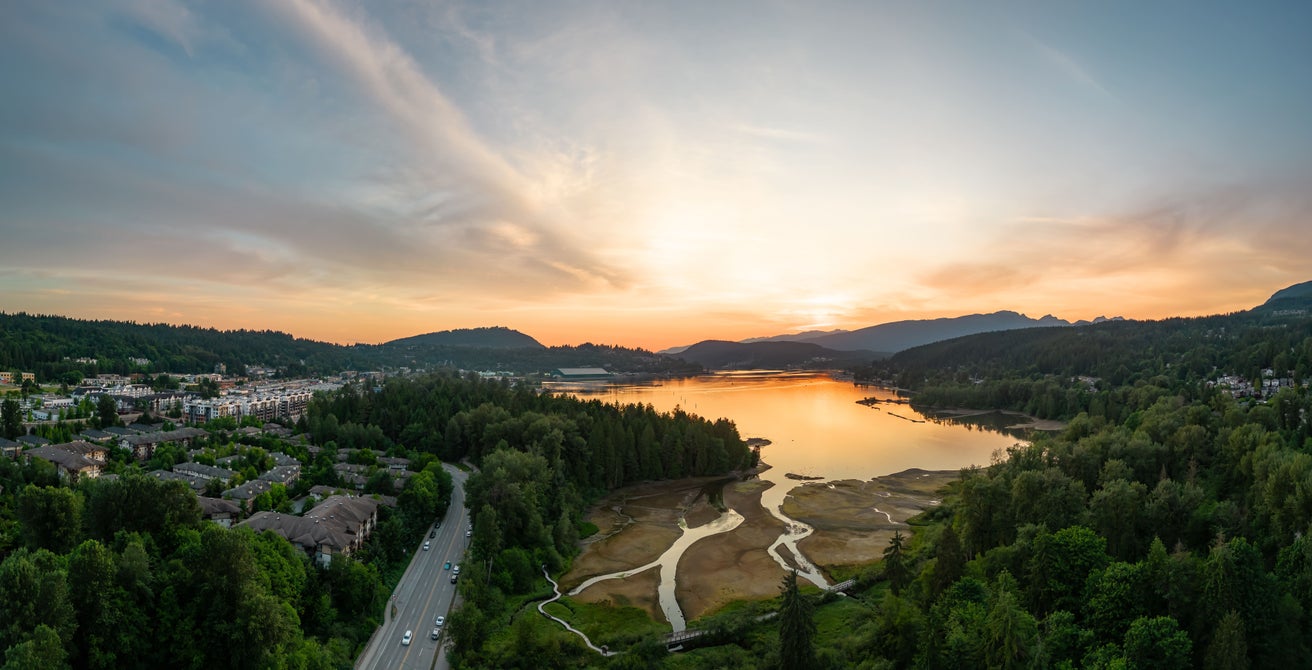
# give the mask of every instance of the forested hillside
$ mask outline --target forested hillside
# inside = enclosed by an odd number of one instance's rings
[[[500,604],[532,587],[543,563],[556,570],[575,552],[583,506],[603,491],[637,480],[724,472],[756,462],[731,423],[552,396],[498,382],[442,374],[391,380],[375,393],[351,385],[334,394],[317,396],[302,424],[323,449],[313,458],[303,444],[270,444],[298,455],[307,466],[297,490],[332,480],[338,453],[403,455],[419,470],[397,497],[397,509],[380,508],[378,527],[355,559],[338,557],[324,570],[278,535],[225,528],[202,520],[195,494],[183,482],[160,482],[141,471],[186,458],[186,451],[164,446],[151,460],[136,464],[124,453],[114,453],[110,467],[119,478],[90,479],[70,488],[45,461],[0,461],[0,645],[7,668],[262,668],[348,668],[380,617],[386,593],[405,566],[416,543],[447,503],[428,483],[443,479],[434,455],[479,465],[466,488],[478,529],[465,583],[468,606],[450,627],[471,659],[481,658],[480,646],[495,634]],[[222,446],[231,439],[222,430],[201,444]],[[282,500],[277,509],[290,514],[290,502]]]
[[[711,369],[752,369],[815,368],[828,369],[840,367],[878,355],[872,352],[837,351],[813,343],[781,341],[744,343],[716,340],[706,340],[693,345],[678,354],[679,358],[699,364]]]
[[[465,585],[474,606],[456,616],[457,661],[464,667],[528,667],[547,658],[554,667],[681,668],[1252,668],[1312,666],[1312,398],[1305,372],[1312,346],[1308,315],[1285,307],[1233,315],[1146,323],[1109,323],[1082,329],[979,335],[898,356],[879,370],[904,382],[927,380],[958,391],[994,387],[969,398],[981,409],[1024,407],[1044,383],[1078,398],[1051,413],[1071,418],[1065,429],[1015,446],[987,467],[964,469],[939,504],[888,545],[883,560],[862,570],[849,597],[800,591],[786,579],[778,602],[744,603],[690,624],[709,633],[671,655],[627,607],[578,608],[574,615],[634,633],[612,636],[629,642],[621,655],[603,659],[534,614],[517,590]],[[1230,369],[1264,378],[1278,375],[1292,384],[1259,396],[1243,397],[1210,382]],[[509,474],[527,469],[500,456],[484,463]],[[523,566],[524,561],[481,550],[480,556]],[[523,588],[529,589],[532,567],[522,567]]]
[[[541,566],[558,572],[576,551],[580,532],[594,532],[580,525],[584,506],[606,491],[636,481],[723,473],[756,464],[758,456],[745,445],[732,422],[722,419],[713,422],[680,412],[661,414],[648,407],[612,405],[547,394],[501,382],[436,375],[414,379],[390,380],[378,394],[348,390],[316,401],[308,427],[318,440],[330,440],[343,431],[357,432],[364,425],[389,438],[440,455],[446,460],[467,460],[479,468],[468,479],[465,495],[476,528],[459,587],[465,602],[447,625],[458,667],[557,667],[590,663],[589,653],[553,641],[547,649],[525,649],[523,640],[516,641],[508,623],[527,596],[541,593]]]
[[[518,374],[549,374],[552,370],[564,367],[601,367],[615,373],[638,373],[662,375],[682,375],[697,374],[704,371],[702,365],[673,357],[655,354],[646,350],[589,343],[573,346],[494,348],[427,344],[403,345],[390,343],[382,347],[396,364],[414,367],[441,367],[480,370],[507,371]]]
[[[75,373],[74,379],[101,373],[158,372],[212,372],[216,363],[223,363],[236,372],[247,364],[279,368],[292,375],[313,371],[339,371],[343,369],[367,369],[379,359],[374,347],[346,347],[298,338],[276,331],[226,331],[188,326],[74,319],[54,316],[20,314],[0,314],[0,369],[35,372],[42,383],[56,383]],[[132,358],[149,359],[145,365],[134,363]],[[79,363],[78,358],[95,359],[96,363]]]
[[[532,348],[543,348],[542,344],[532,337],[518,331],[503,327],[488,327],[441,331],[392,340],[384,344],[394,346],[415,346],[420,345],[477,347],[503,349]]]
[[[697,647],[672,656],[648,646],[643,662],[614,660],[614,667],[729,668],[1312,668],[1312,392],[1307,385],[1312,343],[1308,313],[1283,304],[1234,315],[1147,323],[1110,323],[1084,328],[984,334],[906,352],[869,372],[920,390],[915,396],[987,409],[1031,409],[1038,398],[1073,397],[1050,413],[1071,418],[1065,429],[1015,446],[988,467],[965,469],[937,508],[913,520],[910,535],[895,537],[880,562],[863,570],[850,597],[802,595],[811,604],[799,608],[785,583],[783,602],[745,606],[693,624],[713,632]],[[1267,395],[1240,397],[1208,382],[1228,370],[1291,382]]]
[[[55,316],[0,313],[0,370],[35,372],[40,383],[76,383],[83,378],[102,373],[212,373],[216,364],[224,364],[230,373],[239,374],[247,366],[268,367],[287,377],[355,370],[406,367],[417,369],[443,368],[508,371],[519,374],[547,373],[559,367],[606,367],[612,371],[663,374],[693,374],[702,370],[700,365],[638,349],[590,344],[544,348],[530,337],[502,329],[476,329],[418,336],[382,345],[341,345],[304,339],[274,331],[227,331],[189,326],[84,320]]]
[[[923,407],[985,407],[1017,410],[1045,418],[1070,418],[1085,410],[1107,415],[1124,421],[1134,386],[1151,381],[1192,399],[1207,391],[1207,382],[1229,374],[1260,383],[1264,375],[1302,380],[1312,379],[1312,316],[1304,309],[1275,309],[1267,307],[1226,315],[1146,321],[1109,322],[1070,328],[1044,328],[980,334],[918,347],[855,370],[859,379],[880,380],[913,391],[913,403]]]
[[[5,546],[0,571],[0,644],[6,668],[232,668],[291,667],[328,669],[346,667],[376,624],[387,589],[372,559],[337,558],[328,569],[317,568],[305,554],[278,535],[230,529],[202,519],[196,496],[182,481],[163,482],[133,471],[118,479],[91,480],[74,489],[61,484],[47,464],[22,465],[0,458]],[[425,524],[436,512],[431,509],[421,513]]]

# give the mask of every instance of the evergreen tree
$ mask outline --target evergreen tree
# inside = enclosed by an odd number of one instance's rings
[[[1207,648],[1203,666],[1207,670],[1247,670],[1249,666],[1245,631],[1242,619],[1236,611],[1230,610],[1220,621]]]
[[[104,428],[114,426],[119,424],[117,409],[117,404],[113,397],[107,394],[101,394],[96,406],[98,423],[100,428]]]
[[[19,402],[11,398],[5,399],[0,407],[0,433],[4,438],[12,440],[23,435],[21,410]]]
[[[997,593],[985,620],[986,632],[985,649],[989,667],[1006,669],[1028,667],[1037,637],[1037,625],[1033,617],[1020,606],[1011,587],[1015,582],[1005,570],[998,578]]]
[[[1180,630],[1177,622],[1171,617],[1139,617],[1131,625],[1125,636],[1124,650],[1129,668],[1137,668],[1160,670],[1184,670],[1190,666],[1192,643],[1187,634]]]
[[[782,599],[779,610],[780,630],[780,651],[781,669],[786,670],[808,670],[815,667],[815,655],[813,643],[816,632],[816,625],[813,618],[813,604],[800,594],[797,582],[797,570],[792,570],[785,577],[781,585]]]
[[[936,598],[960,578],[963,573],[965,564],[965,556],[958,535],[948,523],[940,536],[936,549],[936,560],[933,574],[932,589],[932,597]]]
[[[49,626],[41,624],[36,627],[30,639],[4,650],[5,662],[1,670],[57,670],[68,667],[66,660],[67,655],[57,631]]]
[[[891,591],[895,594],[899,594],[903,586],[907,584],[912,576],[910,570],[905,561],[904,550],[904,539],[899,531],[895,531],[894,535],[890,540],[889,546],[883,551],[882,574],[889,581]]]

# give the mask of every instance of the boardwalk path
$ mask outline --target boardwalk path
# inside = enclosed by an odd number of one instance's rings
[[[580,637],[589,648],[604,656],[613,656],[617,652],[611,652],[598,647],[593,644],[585,634],[573,627],[567,622],[546,612],[544,606],[559,599],[562,595],[559,589],[557,582],[551,578],[544,565],[543,570],[544,575],[552,585],[554,596],[551,598],[538,604],[537,608],[541,614],[561,624],[566,629],[574,633]]]

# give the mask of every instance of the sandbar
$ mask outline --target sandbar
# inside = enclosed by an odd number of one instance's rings
[[[941,489],[959,477],[959,471],[930,471],[911,469],[867,481],[847,480],[803,484],[793,489],[785,499],[782,508],[785,515],[814,527],[816,532],[800,542],[799,547],[813,563],[828,571],[836,567],[866,564],[881,559],[883,551],[896,531],[911,535],[906,520],[940,503]]]
[[[610,580],[593,586],[576,595],[570,597],[577,601],[608,606],[630,606],[642,609],[655,621],[660,622],[665,620],[659,604],[657,593],[660,577],[659,567],[653,567],[623,579]]]
[[[766,551],[784,530],[784,525],[761,506],[761,493],[773,485],[770,481],[750,480],[727,485],[723,493],[726,506],[743,514],[744,520],[735,530],[694,543],[684,554],[678,566],[676,596],[685,617],[689,621],[713,612],[732,601],[765,599],[779,595],[784,571]]]
[[[563,591],[570,590],[589,578],[643,566],[659,558],[682,534],[677,522],[682,515],[692,528],[717,518],[719,513],[702,494],[705,487],[723,477],[701,477],[639,484],[614,491],[589,510],[585,518],[600,528],[598,534],[584,540],[582,552],[573,560],[570,570],[559,579]]]

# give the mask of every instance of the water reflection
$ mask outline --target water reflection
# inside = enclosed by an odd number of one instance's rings
[[[599,582],[614,579],[623,579],[659,566],[660,570],[658,593],[659,604],[674,633],[686,629],[686,622],[675,595],[677,585],[676,578],[677,565],[684,552],[696,542],[704,538],[733,530],[744,521],[744,516],[730,508],[714,521],[690,529],[683,518],[678,521],[683,534],[657,559],[639,568],[602,575],[588,579],[570,591],[567,595],[574,596]]]
[[[772,466],[760,478],[775,484],[762,492],[761,505],[785,525],[785,530],[767,551],[785,570],[797,568],[801,576],[822,587],[828,582],[797,546],[814,529],[782,513],[783,500],[800,482],[786,476],[790,474],[817,480],[868,479],[909,469],[943,470],[988,464],[994,452],[1016,444],[1016,437],[998,433],[985,423],[967,427],[938,416],[929,418],[913,409],[891,391],[857,385],[815,372],[748,371],[712,374],[695,378],[636,383],[577,382],[543,384],[548,389],[607,402],[650,405],[661,412],[677,408],[712,419],[727,417],[735,422],[742,436],[769,438],[771,444],[762,448],[762,460]],[[574,594],[601,580],[616,578],[661,565],[660,602],[675,630],[682,630],[683,622],[673,595],[675,568],[684,550],[699,538],[736,527],[742,518],[731,510],[716,523],[686,533],[656,561],[642,568],[594,578],[574,589]]]
[[[782,477],[787,472],[830,479],[867,479],[915,467],[930,470],[953,469],[989,462],[992,452],[1013,445],[1018,439],[989,430],[978,431],[945,421],[935,422],[905,404],[868,406],[857,402],[869,398],[895,400],[893,392],[835,380],[823,373],[804,372],[753,371],[715,374],[692,378],[636,384],[592,383],[547,383],[546,388],[610,402],[648,404],[663,412],[680,406],[684,411],[711,418],[726,417],[735,421],[742,435],[772,439],[772,444],[762,449],[763,459],[779,471],[764,475],[786,492],[797,484]],[[890,416],[890,410],[906,418]]]

